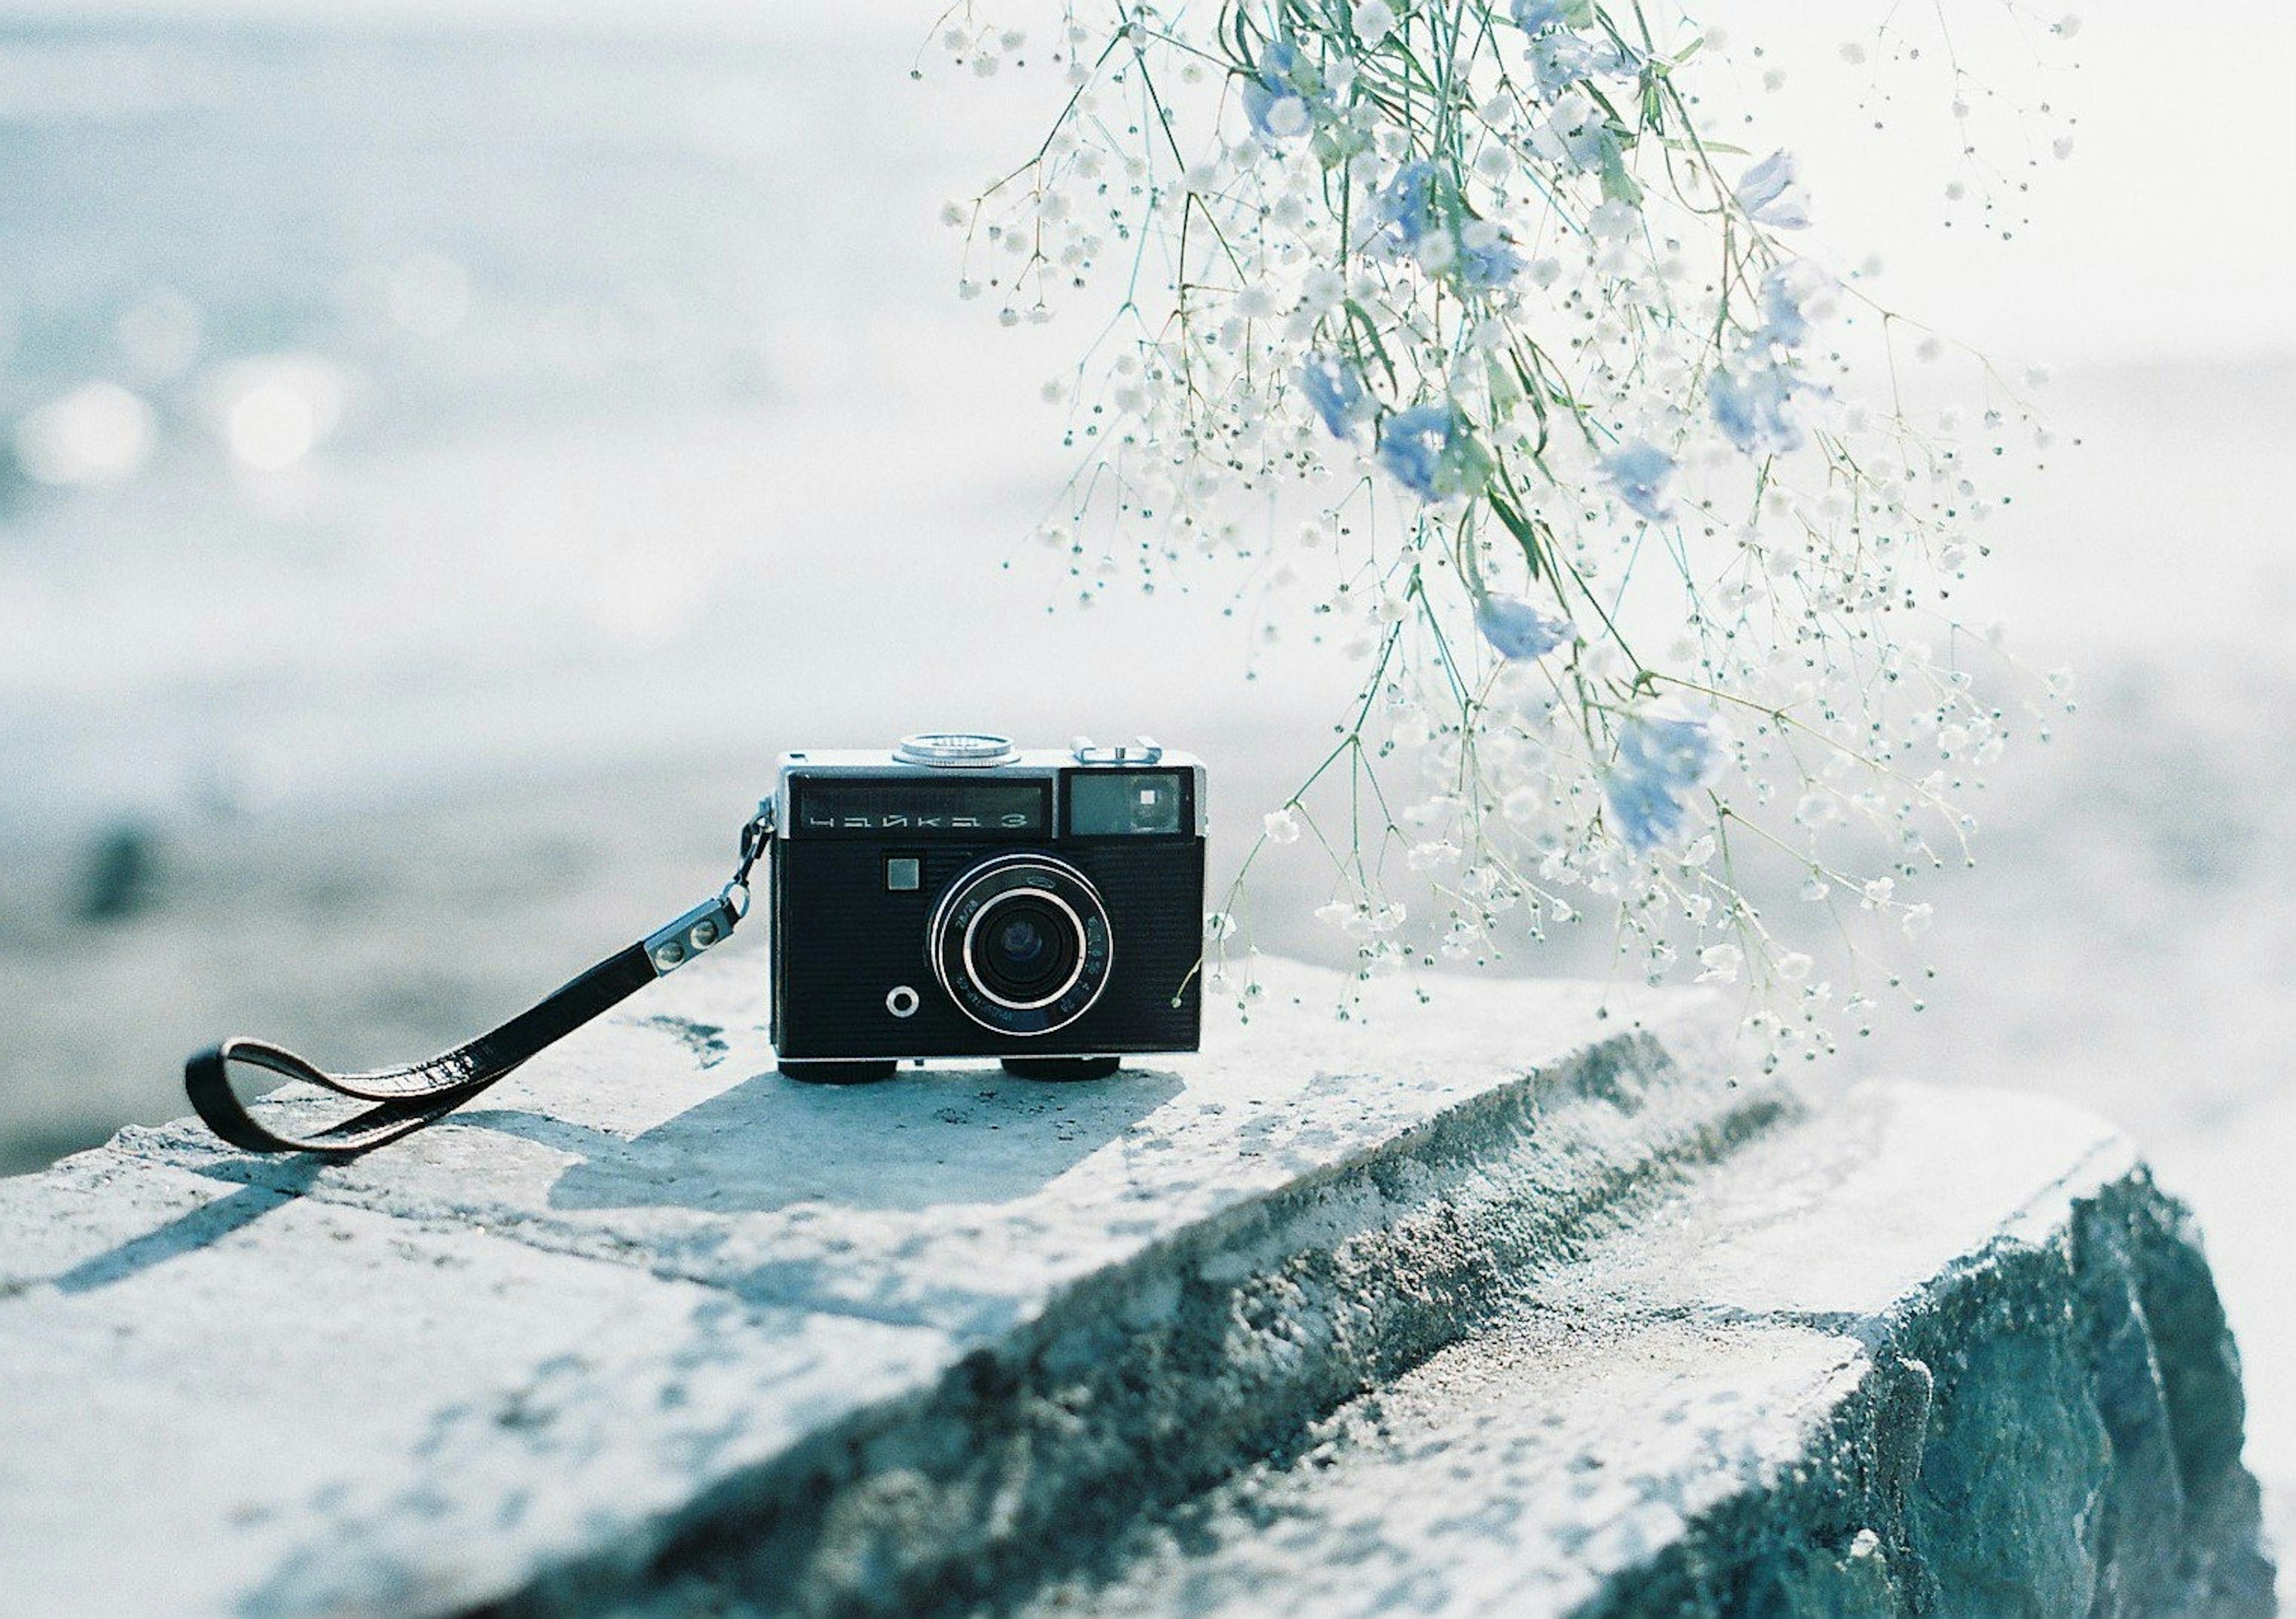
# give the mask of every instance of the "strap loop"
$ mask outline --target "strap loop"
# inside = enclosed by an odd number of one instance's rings
[[[462,1106],[556,1041],[729,936],[748,909],[750,871],[768,844],[772,823],[768,808],[743,828],[740,869],[718,896],[608,958],[497,1028],[446,1052],[409,1067],[346,1075],[332,1075],[292,1052],[266,1042],[240,1036],[196,1053],[185,1064],[184,1087],[193,1108],[218,1138],[253,1153],[307,1152],[336,1158],[353,1157],[419,1130]],[[231,1084],[230,1069],[235,1064],[306,1083],[374,1107],[311,1134],[291,1133],[258,1120]]]

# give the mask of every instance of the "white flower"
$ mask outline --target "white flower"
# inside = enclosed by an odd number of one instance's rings
[[[1742,953],[1734,945],[1722,944],[1705,947],[1698,953],[1702,969],[1697,977],[1698,982],[1734,982],[1738,977],[1742,961]]]
[[[1307,103],[1299,96],[1284,96],[1269,104],[1265,121],[1269,133],[1280,137],[1295,137],[1307,132],[1312,121]]]
[[[1218,942],[1232,936],[1237,930],[1236,920],[1229,913],[1215,912],[1207,914],[1204,924],[1204,934],[1209,940]]]
[[[1599,204],[1587,217],[1587,226],[1588,233],[1598,240],[1612,241],[1622,240],[1633,234],[1641,227],[1642,217],[1633,206],[1622,200],[1614,200]]]
[[[1366,48],[1376,49],[1393,30],[1397,22],[1396,12],[1383,0],[1363,0],[1353,9],[1352,19],[1354,29]]]
[[[1304,307],[1318,313],[1326,312],[1337,307],[1344,299],[1346,290],[1344,280],[1337,272],[1328,267],[1319,266],[1307,276],[1302,283],[1302,303]]]
[[[1263,821],[1264,835],[1270,843],[1287,845],[1294,842],[1301,836],[1300,824],[1289,806],[1267,813]]]

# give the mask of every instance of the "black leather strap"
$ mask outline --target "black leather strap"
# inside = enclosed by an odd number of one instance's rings
[[[602,961],[495,1030],[417,1065],[347,1075],[332,1075],[283,1048],[258,1040],[237,1037],[196,1053],[186,1061],[184,1081],[189,1100],[202,1120],[224,1141],[251,1152],[307,1152],[334,1157],[353,1157],[426,1126],[472,1100],[544,1049],[730,935],[747,908],[749,871],[765,846],[771,824],[762,816],[743,830],[742,865],[719,897]],[[231,1084],[230,1069],[234,1063],[306,1083],[376,1106],[309,1135],[289,1133],[258,1119]]]
[[[215,1133],[234,1146],[256,1152],[312,1152],[340,1157],[355,1155],[418,1130],[468,1101],[544,1049],[654,980],[658,974],[643,944],[633,944],[575,978],[549,997],[488,1034],[415,1066],[348,1075],[332,1075],[289,1051],[262,1041],[238,1037],[197,1053],[185,1063],[185,1087],[193,1106]],[[378,1105],[310,1136],[288,1133],[258,1121],[233,1090],[227,1070],[235,1062]]]

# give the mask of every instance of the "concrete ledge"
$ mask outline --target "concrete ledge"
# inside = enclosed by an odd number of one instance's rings
[[[2207,1271],[2181,1211],[2158,1193],[2120,1138],[2062,1105],[2013,1095],[1876,1087],[1751,1145],[1569,1263],[1521,1283],[1468,1337],[1309,1428],[1294,1446],[1131,1528],[1106,1555],[1041,1587],[1024,1612],[1124,1615],[1568,1614],[1577,1615],[2271,1615],[2274,1573],[2259,1550],[2257,1487],[2240,1465],[2238,1369]]]
[[[2058,1423],[2081,1467],[1976,1469],[2038,1524],[2084,1480],[2114,1507],[2079,1517],[2092,1581],[2156,1569],[2158,1541],[2127,1525],[2165,1511],[2191,1544],[2178,1590],[2269,1591],[2238,1451],[2237,1379],[2198,1250],[2110,1134],[2071,1116],[1984,1113],[2024,1103],[1875,1103],[1809,1122],[1783,1090],[1728,1083],[1706,1002],[1651,999],[1629,1023],[1581,986],[1458,983],[1426,1010],[1398,986],[1343,1024],[1336,979],[1278,966],[1267,1001],[1203,1057],[1076,1087],[950,1069],[844,1092],[782,1083],[756,1028],[755,959],[707,961],[490,1093],[486,1109],[346,1166],[244,1158],[185,1126],[133,1132],[43,1176],[0,1183],[0,1584],[29,1610],[221,1615],[951,1611],[973,1607],[1377,1610],[1332,1567],[1388,1558],[1423,1612],[1464,1610],[1485,1585],[1537,1613],[1661,1593],[1749,1545],[1792,1542],[1871,1559],[1797,1502],[1850,1500],[1853,1473],[1900,1508],[1865,1512],[1894,1598],[1953,1590],[1907,1480],[1975,1468],[1976,1436],[2080,1406],[2115,1416]],[[1390,1466],[1361,1425],[1390,1402],[1439,1426],[1472,1419],[1468,1370],[1503,1407],[1565,1419],[1507,1461],[1521,1483],[1506,1527],[1464,1539],[1410,1527],[1461,1492]],[[1557,1496],[1592,1453],[1636,1455],[1666,1402],[1708,1412],[1653,1451],[1669,1516],[1620,1538]],[[2037,1338],[2086,1346],[2053,1383],[1964,1370],[1954,1354]],[[2054,1593],[2054,1562],[2009,1549],[1997,1577]],[[1245,1527],[1298,1505],[1298,1554]]]

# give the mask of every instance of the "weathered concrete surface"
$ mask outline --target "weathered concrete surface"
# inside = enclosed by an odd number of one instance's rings
[[[2062,1104],[2006,1094],[1876,1087],[1753,1145],[1562,1268],[1528,1279],[1476,1333],[1316,1425],[1290,1451],[1137,1525],[1098,1565],[1050,1582],[1028,1611],[1121,1615],[1394,1614],[2129,1615],[2270,1614],[2271,1570],[2256,1550],[2256,1486],[2240,1467],[2238,1370],[2192,1235],[2116,1136]]]
[[[584,1554],[627,1523],[684,1509],[700,1481],[767,1460],[804,1438],[817,1419],[898,1393],[939,1369],[946,1345],[931,1331],[745,1304],[718,1290],[522,1247],[468,1230],[423,1227],[314,1198],[293,1199],[99,1152],[30,1180],[0,1182],[0,1613],[28,1615],[443,1611],[515,1587],[545,1558]]]
[[[706,961],[501,1086],[480,1111],[346,1166],[243,1158],[184,1126],[138,1132],[0,1193],[0,1612],[222,1615],[886,1613],[1006,1607],[1306,1609],[1452,1611],[1711,1611],[1731,1580],[1785,1579],[1810,1611],[2060,1612],[2056,1599],[2102,1590],[2101,1612],[2215,1590],[2223,1612],[2258,1612],[2253,1490],[2238,1467],[2238,1381],[2198,1249],[2110,1134],[2065,1111],[2012,1101],[1874,1100],[1807,1124],[1782,1090],[1727,1083],[1704,1002],[1651,1000],[1635,1027],[1579,986],[1447,984],[1426,1010],[1397,986],[1342,1023],[1335,979],[1278,966],[1248,1026],[1213,1031],[1211,1052],[1089,1085],[1046,1086],[955,1068],[850,1091],[780,1082],[757,1030],[756,961],[739,955]]]
[[[910,1603],[962,1570],[992,1579],[1030,1525],[1078,1522],[1079,1501],[1111,1516],[1218,1476],[1254,1444],[1447,1339],[1452,1309],[1540,1244],[1558,1244],[1679,1162],[1720,1154],[1789,1104],[1669,1061],[1653,1035],[1599,1017],[1591,989],[1462,986],[1431,1017],[1395,993],[1368,1022],[1336,1020],[1337,980],[1284,969],[1247,1028],[1219,1032],[1213,1054],[1087,1085],[1037,1085],[978,1068],[916,1074],[874,1088],[816,1090],[779,1080],[758,1030],[757,961],[731,955],[689,969],[624,1018],[583,1032],[452,1123],[346,1166],[242,1157],[187,1124],[134,1132],[44,1176],[0,1183],[0,1591],[29,1611],[282,1614],[448,1611],[529,1589],[536,1602],[578,1607],[746,1523],[771,1547],[762,1581],[811,1603]],[[1026,1433],[966,1435],[967,1411],[991,1424],[1025,1368],[1092,1391],[1092,1420],[1037,1410]],[[1699,1051],[1704,1018],[1693,1003],[1654,1003],[1671,1046]],[[1090,1439],[1054,1468],[1028,1461],[1072,1427]]]

